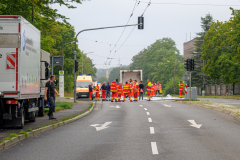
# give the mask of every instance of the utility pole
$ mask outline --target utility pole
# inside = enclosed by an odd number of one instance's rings
[[[175,94],[175,62],[174,64],[174,96]]]

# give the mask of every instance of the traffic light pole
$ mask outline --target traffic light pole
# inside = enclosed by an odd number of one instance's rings
[[[82,30],[77,33],[75,39],[75,43],[74,58],[74,62],[75,62],[76,58],[76,46],[77,38],[79,34],[85,31],[97,30],[108,29],[113,28],[128,27],[132,26],[143,25],[143,23],[138,24],[127,25],[115,26],[107,27],[95,28]],[[74,103],[76,103],[76,74],[75,70],[76,66],[75,63],[74,64]]]
[[[190,84],[189,97],[190,102],[191,100],[191,91],[192,93],[191,86],[191,70],[190,73]]]

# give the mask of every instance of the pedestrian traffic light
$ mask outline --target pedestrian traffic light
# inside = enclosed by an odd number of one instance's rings
[[[142,29],[140,30],[144,29],[144,17],[140,16],[142,17],[138,17],[138,29]]]
[[[75,72],[79,71],[78,70],[78,65],[79,61],[75,60]]]
[[[189,59],[185,60],[183,61],[185,61],[184,66],[184,67],[188,72],[189,70]]]

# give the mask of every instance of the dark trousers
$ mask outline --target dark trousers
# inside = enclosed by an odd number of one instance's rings
[[[109,100],[110,100],[110,91],[106,91],[106,99]]]
[[[55,97],[50,97],[48,98],[49,104],[49,111],[48,115],[49,117],[53,117],[53,113],[55,110]]]
[[[139,92],[139,101],[141,96],[143,101],[143,92]]]

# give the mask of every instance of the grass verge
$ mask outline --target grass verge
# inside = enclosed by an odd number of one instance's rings
[[[70,102],[56,102],[55,105],[55,110],[56,112],[59,111],[67,109],[72,109],[72,103]],[[49,109],[50,108],[45,108],[45,113],[48,113]]]
[[[226,99],[235,99],[240,100],[240,95],[224,95],[220,96],[197,96],[197,98],[213,98]]]

